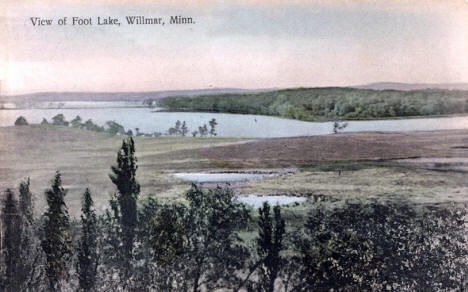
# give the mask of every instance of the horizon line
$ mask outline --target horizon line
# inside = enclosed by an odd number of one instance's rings
[[[290,89],[303,89],[326,88],[350,88],[359,89],[358,87],[368,86],[382,84],[396,84],[417,86],[432,85],[468,85],[468,82],[451,82],[433,83],[435,82],[427,83],[410,83],[390,81],[384,81],[382,82],[374,82],[354,85],[334,86],[333,85],[327,86],[307,86],[285,87],[256,88],[248,89],[250,88],[230,87],[208,87],[204,88],[182,89],[153,90],[137,91],[64,91],[37,91],[25,93],[0,95],[0,97],[15,97],[42,94],[65,94],[76,93],[99,94],[121,94],[144,93],[170,92],[179,91],[190,91],[213,90],[234,90],[257,91],[287,90]],[[381,89],[384,90],[399,90],[397,89]],[[364,89],[375,90],[370,88],[360,88]],[[442,88],[431,88],[434,89],[444,89]],[[430,87],[425,89],[431,89]]]

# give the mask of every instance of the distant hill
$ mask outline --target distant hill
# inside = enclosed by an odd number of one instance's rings
[[[420,83],[408,83],[386,82],[381,82],[379,83],[371,83],[366,85],[350,86],[351,87],[361,89],[384,90],[396,90],[407,91],[414,90],[435,89],[460,90],[468,90],[468,83],[433,83],[435,84],[427,83],[428,84]]]
[[[233,93],[250,93],[268,91],[268,89],[252,89],[224,88],[215,88],[211,89],[181,90],[158,91],[148,92],[46,92],[18,95],[4,96],[0,97],[0,102],[28,103],[41,102],[81,101],[142,101],[150,99],[158,99],[171,96],[184,96],[207,95]]]

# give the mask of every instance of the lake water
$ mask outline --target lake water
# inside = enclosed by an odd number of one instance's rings
[[[123,105],[118,103],[110,105],[106,103],[104,108],[98,108],[104,104],[91,105],[87,104],[84,108],[82,104],[71,104],[68,108],[52,109],[18,109],[0,110],[0,126],[12,126],[18,116],[24,116],[29,123],[40,123],[43,117],[50,121],[53,116],[62,113],[69,122],[78,115],[85,121],[89,119],[100,125],[104,125],[106,121],[116,121],[127,129],[139,128],[140,132],[149,133],[158,132],[165,133],[178,120],[186,122],[190,132],[196,130],[204,124],[208,125],[208,121],[215,118],[218,123],[216,131],[220,137],[256,137],[263,138],[323,135],[332,133],[333,122],[306,122],[267,116],[213,113],[173,112],[156,112],[152,109],[143,107],[118,107]],[[382,131],[405,131],[428,130],[463,129],[468,128],[468,116],[455,117],[412,119],[368,121],[351,121],[343,132]],[[69,108],[73,105],[77,108]]]
[[[241,202],[251,206],[255,208],[258,208],[262,206],[264,202],[268,202],[269,204],[273,206],[277,204],[280,205],[286,205],[294,203],[301,203],[307,201],[307,197],[298,197],[281,195],[273,196],[263,196],[249,195],[247,196],[239,196],[238,195],[237,200]]]

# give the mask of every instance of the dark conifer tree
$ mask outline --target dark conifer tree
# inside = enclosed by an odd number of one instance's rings
[[[19,203],[20,211],[23,217],[27,223],[32,224],[34,219],[33,216],[33,210],[34,208],[32,198],[32,194],[30,191],[30,180],[31,179],[27,178],[19,184]]]
[[[96,278],[98,262],[97,245],[97,220],[95,211],[93,207],[94,204],[89,189],[87,188],[84,193],[82,203],[81,226],[81,237],[78,249],[78,260],[77,267],[80,289],[83,291],[93,291],[94,289]]]
[[[45,192],[48,208],[44,215],[44,236],[42,240],[41,245],[46,257],[46,265],[45,269],[49,284],[49,291],[61,291],[60,281],[68,277],[68,263],[72,252],[71,247],[70,224],[68,210],[64,200],[67,191],[62,187],[61,174],[57,171],[51,187]]]
[[[140,186],[136,179],[137,161],[135,154],[135,147],[133,138],[129,137],[123,140],[122,146],[117,155],[117,165],[110,167],[113,173],[109,174],[110,180],[116,185],[118,192],[116,195],[120,211],[120,222],[122,229],[123,252],[126,260],[126,268],[129,268],[129,264],[131,259],[136,231],[137,221],[137,201],[140,190]]]
[[[8,189],[6,191],[6,196],[3,202],[2,218],[3,224],[3,236],[2,241],[3,248],[2,252],[3,264],[5,268],[3,277],[4,279],[4,287],[5,291],[20,291],[21,283],[21,279],[18,274],[21,264],[21,245],[20,247],[21,239],[21,216],[18,210],[18,203],[12,190]]]
[[[33,205],[32,194],[30,190],[30,180],[28,177],[19,184],[19,212],[21,216],[21,260],[20,258],[21,264],[20,269],[18,273],[24,284],[22,287],[32,289],[33,282],[39,278],[37,274],[41,268],[39,262],[42,258],[42,255],[37,235],[35,231],[35,223],[33,211],[34,207]]]
[[[258,290],[271,292],[274,291],[275,283],[280,271],[282,263],[282,259],[280,253],[283,248],[283,239],[285,232],[285,222],[281,215],[281,209],[278,205],[273,208],[274,217],[272,218],[270,210],[270,205],[265,201],[261,209],[259,207],[259,236],[257,239],[257,253],[262,263],[259,268],[259,284]]]

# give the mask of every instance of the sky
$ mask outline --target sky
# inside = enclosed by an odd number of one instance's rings
[[[468,82],[468,0],[418,1],[389,0],[321,1],[317,0],[269,1],[243,0],[226,1],[168,0],[153,1],[97,0],[1,0],[0,5],[0,66],[1,94],[10,95],[49,91],[149,91],[208,88],[273,88],[357,85],[375,82],[437,83]],[[163,17],[165,25],[126,25],[125,16]],[[96,26],[97,17],[106,18],[120,18],[121,26]],[[194,24],[169,25],[169,16],[192,17]],[[71,26],[71,17],[92,18],[93,26]],[[53,19],[52,26],[33,26],[30,17]],[[57,20],[67,16],[67,25],[57,25]]]

